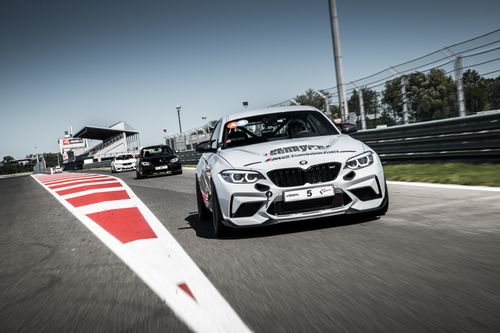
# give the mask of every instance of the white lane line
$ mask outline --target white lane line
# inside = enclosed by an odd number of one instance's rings
[[[136,202],[132,199],[125,199],[121,200],[107,201],[77,207],[77,210],[82,214],[86,215],[110,210],[136,207]],[[124,190],[123,188],[120,190]]]
[[[37,174],[39,179],[43,182],[50,180],[50,181],[57,180],[71,179],[72,178],[90,176],[95,176],[99,174],[76,173],[72,173],[74,174],[66,174],[60,175],[62,174],[47,175]]]
[[[74,184],[85,183],[93,181],[99,181],[107,179],[111,180],[114,179],[108,176],[102,176],[100,177],[90,178],[73,180],[69,180],[58,183],[52,184],[44,184],[50,188],[55,188],[56,186],[58,187],[62,185],[70,185]]]
[[[42,184],[37,178],[33,177],[37,181],[104,243],[148,285],[174,312],[190,329],[196,332],[250,332],[250,330],[223,297],[200,270],[194,262],[158,219],[133,192],[124,181],[115,177],[113,181],[119,181],[131,199],[127,200],[110,201],[100,205],[100,209],[113,209],[121,206],[124,202],[133,203],[158,238],[145,238],[123,243],[100,225],[88,216],[89,206],[97,210],[97,204],[90,205],[83,209],[74,207],[55,192],[60,189],[53,190]],[[97,212],[103,215],[103,210]]]
[[[439,188],[446,189],[469,190],[481,191],[494,192],[500,192],[500,187],[476,186],[445,184],[430,183],[416,182],[392,181],[387,181],[388,184],[408,186],[421,187]]]
[[[124,189],[121,185],[117,184],[117,187],[103,188],[93,189],[89,190],[85,190],[78,192],[73,193],[60,196],[62,197],[60,198],[67,199],[68,199],[82,196],[90,194],[107,192],[118,191],[123,191]]]
[[[83,177],[76,177],[61,179],[46,181],[44,181],[44,185],[50,186],[51,185],[55,185],[61,183],[67,182],[68,181],[81,180],[98,179],[104,177],[102,176],[87,176]]]
[[[92,185],[105,184],[114,183],[117,181],[113,178],[110,178],[109,181],[90,182],[86,183],[81,183],[70,185],[63,187],[52,189],[50,190],[57,191],[55,192],[60,191],[70,189]]]

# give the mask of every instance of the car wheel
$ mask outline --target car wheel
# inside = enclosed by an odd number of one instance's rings
[[[207,207],[206,207],[204,202],[198,180],[196,177],[196,193],[197,201],[198,215],[200,220],[208,220],[210,217],[210,212]]]
[[[214,232],[215,237],[218,238],[225,235],[227,232],[227,227],[223,225],[222,220],[222,214],[217,194],[215,188],[214,184],[212,182],[212,198],[211,202],[212,208],[212,220]]]
[[[139,179],[143,178],[143,175],[140,173],[142,172],[136,171],[136,178]]]

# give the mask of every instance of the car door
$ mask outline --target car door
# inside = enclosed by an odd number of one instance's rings
[[[200,189],[205,193],[211,195],[211,176],[212,178],[211,170],[213,164],[214,166],[214,159],[216,158],[217,152],[211,152],[209,153],[203,153],[201,157],[202,165],[202,169],[200,183]],[[218,149],[219,145],[221,131],[222,125],[222,118],[215,126],[210,139],[210,143],[213,149]]]

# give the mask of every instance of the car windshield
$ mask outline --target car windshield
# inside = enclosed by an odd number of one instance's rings
[[[225,124],[223,138],[223,148],[228,148],[248,145],[270,141],[291,139],[296,138],[322,136],[339,134],[338,130],[328,121],[324,115],[316,111],[295,111],[290,112],[267,114],[233,120]]]
[[[148,157],[158,155],[173,154],[173,150],[170,147],[166,146],[154,146],[156,147],[152,147],[144,148],[141,153],[142,157]]]
[[[131,155],[119,155],[121,156],[117,156],[116,159],[117,160],[122,160],[133,159],[133,156]]]

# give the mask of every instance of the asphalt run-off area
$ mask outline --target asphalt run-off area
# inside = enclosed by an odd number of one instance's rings
[[[221,239],[215,238],[209,221],[199,221],[196,210],[194,170],[185,168],[183,175],[161,176],[137,180],[134,171],[116,174],[105,171],[28,176],[0,179],[0,255],[2,263],[0,273],[0,320],[2,331],[89,332],[181,332],[185,331],[228,332],[372,332],[425,331],[500,332],[500,192],[496,189],[388,182],[391,205],[386,215],[376,219],[341,217],[304,221],[236,231]]]

